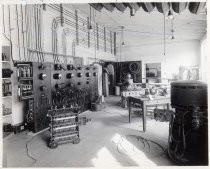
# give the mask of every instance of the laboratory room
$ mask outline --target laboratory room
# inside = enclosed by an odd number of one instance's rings
[[[209,166],[208,135],[208,80],[207,35],[207,1],[179,1],[137,2],[128,0],[100,2],[86,0],[82,2],[35,0],[30,1],[23,0],[11,1],[0,1],[1,48],[1,59],[0,64],[2,73],[1,80],[1,119],[2,167],[6,168],[15,167],[25,167],[29,168],[44,167],[50,168],[75,167],[79,168],[96,167],[114,167],[118,168],[131,167],[186,166]]]

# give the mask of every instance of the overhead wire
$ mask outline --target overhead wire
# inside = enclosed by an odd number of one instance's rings
[[[4,16],[5,18],[4,14],[5,16],[4,12],[5,13],[4,9],[4,5],[2,5],[3,17],[3,27],[4,33],[3,34],[5,38],[9,41],[11,49],[10,52],[11,50],[11,60],[14,65],[13,52],[13,45],[11,39],[11,21],[10,10],[10,6],[8,5],[9,20],[9,37],[10,35],[9,39],[6,34],[5,21],[5,20]]]
[[[71,18],[75,19],[75,16],[72,15],[76,15],[70,12],[63,7],[63,13]],[[57,5],[58,6],[50,4],[49,7],[50,7],[58,12],[59,12],[59,6]],[[71,21],[68,19],[66,19],[69,25],[73,26],[71,27],[76,27],[76,26],[75,22]],[[102,40],[104,39],[103,34],[103,28],[102,30],[99,26],[99,32],[101,32],[101,34],[99,34],[99,38],[103,39]],[[87,32],[87,29],[84,28],[84,26],[81,26],[79,23],[78,28],[78,29],[82,31]],[[85,21],[85,23],[80,21],[80,17],[78,15],[78,21],[86,25],[87,27],[87,21]],[[91,36],[92,34],[91,38],[91,40],[93,36],[94,38],[94,32],[95,31],[91,32]],[[110,44],[111,42],[110,38],[107,38],[107,42],[108,40]],[[108,51],[111,52],[111,51],[110,47]],[[93,47],[94,47],[94,45],[90,45]],[[71,15],[68,14],[70,13]]]
[[[19,28],[19,21],[18,8],[16,3],[16,15],[17,19],[16,17],[17,25],[17,29],[18,43],[18,47],[19,57],[19,61],[22,61],[21,57],[20,48],[20,41]]]
[[[165,51],[163,52],[165,57],[166,52],[165,54],[166,51],[164,50],[166,50],[165,47],[166,43],[165,45],[165,32],[166,34],[165,29],[165,14],[163,14],[164,18],[163,16],[164,22],[164,47],[163,51]]]

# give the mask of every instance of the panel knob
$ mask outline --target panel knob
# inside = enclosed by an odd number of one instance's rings
[[[73,73],[69,73],[65,76],[69,79],[73,78],[74,74]]]
[[[57,70],[61,70],[61,65],[59,64],[54,64],[54,69]]]
[[[74,69],[73,65],[67,65],[67,70],[73,70]]]
[[[44,85],[42,86],[40,86],[40,90],[43,91],[44,91],[48,88]]]
[[[45,73],[41,73],[39,76],[40,80],[44,80],[47,76]]]
[[[55,88],[58,89],[62,88],[61,87],[61,84],[55,84]]]
[[[77,67],[78,70],[82,70],[82,67],[78,66],[80,67]]]
[[[57,73],[53,75],[53,78],[56,79],[61,79],[62,77],[63,76],[59,73]]]
[[[86,77],[90,77],[91,74],[88,72],[86,73]]]
[[[82,77],[82,73],[78,73],[77,75],[78,77]]]
[[[68,83],[67,86],[69,87],[73,87],[75,85],[71,83]]]
[[[97,72],[95,72],[94,71],[93,76],[97,76]]]

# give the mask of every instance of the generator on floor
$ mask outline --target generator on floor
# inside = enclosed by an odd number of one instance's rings
[[[78,108],[61,108],[59,109],[52,109],[48,111],[48,117],[50,117],[50,134],[49,147],[53,149],[58,148],[56,147],[60,144],[63,144],[71,142],[74,144],[78,144],[80,142],[79,133],[79,125]]]
[[[175,108],[175,112],[172,116],[169,127],[168,153],[171,159],[178,164],[183,165],[208,165],[208,121],[207,90],[207,84],[199,81],[178,81],[171,83],[171,107]]]

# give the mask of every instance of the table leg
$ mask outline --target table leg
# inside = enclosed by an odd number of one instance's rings
[[[168,102],[167,104],[167,109],[168,111],[170,106]]]
[[[144,102],[142,102],[142,106],[143,116],[143,130],[145,133],[146,129],[146,106]]]
[[[129,116],[129,122],[130,124],[131,116],[131,100],[132,99],[128,98],[128,104]]]

